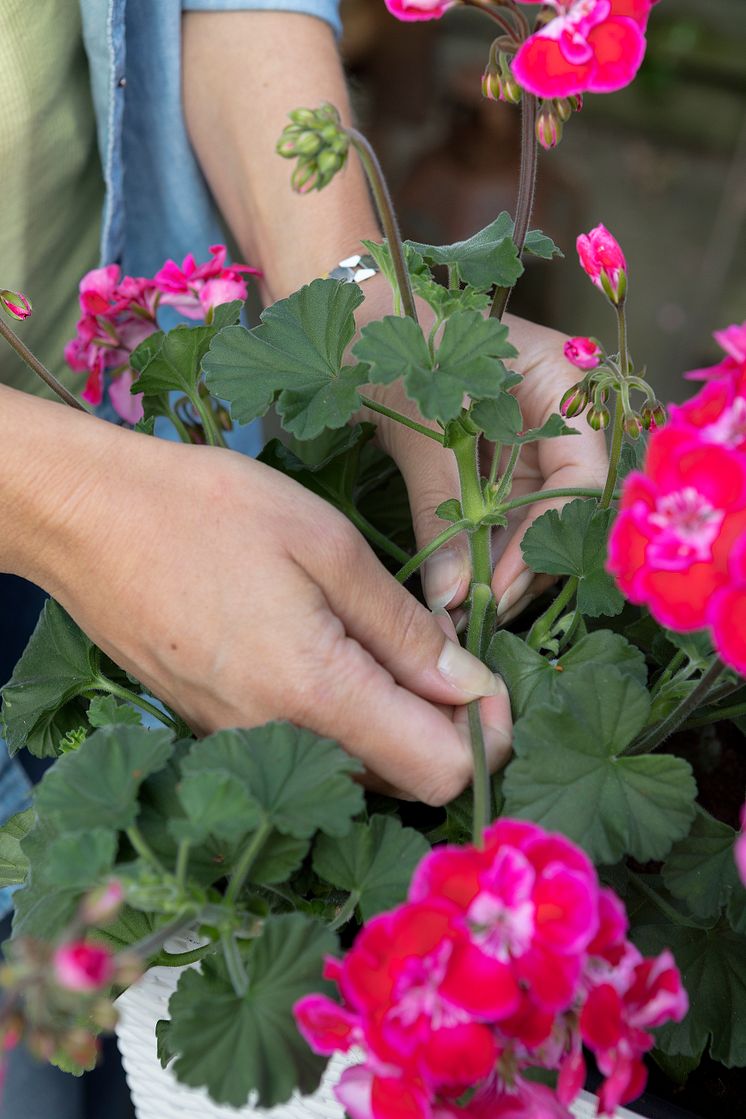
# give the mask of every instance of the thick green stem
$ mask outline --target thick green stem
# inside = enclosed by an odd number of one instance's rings
[[[353,891],[349,896],[335,918],[330,923],[328,928],[332,931],[336,931],[343,927],[354,916],[356,908],[360,901],[360,895],[359,891]]]
[[[86,413],[89,411],[82,402],[77,399],[34,355],[13,330],[6,324],[0,314],[0,334],[11,347],[32,371],[69,406]]]
[[[189,951],[177,953],[169,953],[162,949],[156,958],[152,962],[152,966],[180,967],[188,965],[199,961],[210,952],[214,951],[214,946],[212,942]]]
[[[249,981],[234,934],[230,931],[221,934],[221,946],[229,977],[235,993],[238,998],[243,998],[249,990]]]
[[[123,686],[118,685],[102,675],[98,680],[95,689],[104,691],[129,703],[156,718],[165,726],[174,731],[178,731],[178,724],[168,715],[159,708],[133,691]]]
[[[225,447],[225,441],[215,421],[214,415],[210,403],[202,398],[197,390],[189,399],[199,413],[207,442],[210,446]]]
[[[508,462],[505,470],[497,488],[494,499],[496,504],[499,504],[504,496],[509,492],[513,477],[522,449],[521,444],[515,444],[511,450]],[[490,477],[492,481],[492,474]]]
[[[524,91],[522,97],[521,157],[518,192],[513,239],[516,245],[519,257],[522,256],[530,223],[535,193],[538,161],[538,142],[536,134],[536,124],[538,104],[536,97]],[[512,288],[508,287],[498,287],[495,291],[489,316],[501,320],[506,309]]]
[[[407,563],[410,558],[409,554],[381,532],[364,517],[352,503],[343,507],[343,511],[348,518],[369,541],[380,550],[388,555],[400,564]]]
[[[622,449],[624,432],[624,411],[621,392],[616,397],[613,425],[612,440],[610,451],[609,466],[606,482],[600,504],[602,508],[608,508],[611,503],[616,485],[619,463]],[[626,316],[624,303],[616,307],[617,312],[619,344],[619,361],[621,378],[626,379],[629,372],[629,363]]]
[[[539,649],[545,638],[549,635],[554,624],[575,596],[579,582],[578,578],[573,576],[567,579],[565,585],[542,616],[537,619],[531,628],[526,641],[529,646],[534,649]]]
[[[650,753],[657,749],[665,740],[685,723],[691,713],[704,704],[714,684],[727,667],[717,658],[712,666],[689,695],[675,709],[670,715],[625,751],[625,755],[632,756]]]
[[[478,701],[474,701],[468,704],[468,716],[473,762],[473,841],[477,846],[481,845],[484,831],[491,821],[492,813],[491,785],[487,766],[486,751]],[[467,650],[482,660],[484,655],[486,621],[493,596],[489,584],[473,583],[471,593],[471,611],[467,637]]]
[[[708,712],[698,717],[690,719],[682,726],[681,730],[688,730],[706,726],[719,721],[740,718],[746,716],[746,703],[742,703]]]
[[[421,424],[398,412],[387,407],[368,397],[360,396],[361,402],[365,407],[390,419],[443,445],[444,439],[442,434]]]
[[[354,128],[347,128],[347,135],[358,153],[370,185],[376,207],[391,256],[402,305],[406,315],[418,321],[416,308],[408,270],[406,265],[401,238],[391,196],[380,164],[374,150],[366,138]]]
[[[162,874],[166,875],[166,870],[159,858],[153,851],[136,825],[132,824],[126,831],[127,838],[138,855],[142,858]]]
[[[146,962],[152,957],[154,953],[158,952],[168,940],[190,930],[196,921],[193,915],[188,916],[182,915],[173,919],[168,923],[134,944],[128,946],[121,951],[126,955],[135,955]]]
[[[487,511],[484,498],[478,464],[478,437],[465,434],[453,445],[452,449],[456,459],[460,482],[462,510],[466,521],[472,525],[478,524]],[[470,545],[472,564],[472,575],[475,582],[490,585],[492,576],[491,526],[483,525],[470,535]]]
[[[252,867],[272,829],[272,825],[265,819],[259,826],[245,849],[228,885],[225,896],[226,903],[230,905],[235,903],[243,887]]]
[[[396,579],[401,583],[405,583],[431,555],[455,537],[472,527],[470,522],[464,519],[451,525],[406,562],[396,574]]]

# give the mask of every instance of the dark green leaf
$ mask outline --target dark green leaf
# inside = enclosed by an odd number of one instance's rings
[[[176,1051],[173,1047],[170,1036],[171,1026],[171,1021],[167,1019],[161,1019],[156,1024],[155,1028],[157,1056],[162,1068],[166,1068],[169,1063],[176,1055]]]
[[[61,930],[69,924],[76,912],[86,886],[97,885],[95,881],[73,886],[58,887],[49,869],[50,858],[60,837],[58,830],[49,819],[38,817],[32,829],[22,841],[22,853],[28,860],[29,870],[25,885],[13,895],[14,910],[13,937],[26,936],[52,941],[57,938]]]
[[[443,502],[436,508],[435,512],[436,516],[449,522],[455,523],[463,519],[463,512],[461,504],[459,500],[454,497]]]
[[[135,432],[150,436],[154,436],[155,421],[156,416],[152,414],[146,418],[144,418],[136,423],[134,428]]]
[[[118,726],[95,731],[75,752],[64,755],[44,776],[36,791],[35,805],[39,814],[51,819],[61,831],[80,831],[99,827],[125,830],[134,823],[138,812],[137,794],[143,780],[166,764],[172,752],[172,736],[169,730],[148,730],[141,727]]]
[[[735,831],[698,808],[689,834],[673,846],[663,869],[663,879],[666,886],[674,896],[685,901],[693,914],[703,918],[717,916],[732,896],[744,890],[736,869],[734,854]]]
[[[340,840],[324,836],[319,837],[314,847],[313,868],[319,876],[339,888],[359,895],[359,906],[364,920],[368,920],[377,913],[394,906],[405,900],[413,870],[429,850],[429,844],[417,830],[403,827],[397,819],[385,816],[373,816],[368,823],[354,823],[349,834]]]
[[[483,432],[489,440],[507,445],[522,444],[544,438],[552,438],[564,435],[578,434],[577,430],[569,427],[560,415],[554,414],[539,428],[524,430],[523,419],[518,401],[509,393],[503,391],[497,399],[480,401],[470,410],[469,417]]]
[[[205,772],[187,773],[178,784],[177,792],[187,819],[171,821],[170,830],[177,842],[186,838],[196,844],[204,842],[209,835],[235,842],[257,827],[261,818],[261,811],[258,804],[247,793],[243,782],[229,773],[216,770]]]
[[[21,841],[29,834],[36,820],[36,812],[31,808],[12,816],[0,829],[0,888],[24,882],[26,878],[28,869],[28,859],[21,847]]]
[[[595,500],[577,499],[564,507],[561,511],[550,510],[538,518],[525,534],[521,547],[525,561],[532,570],[543,573],[572,575],[579,579],[578,606],[584,615],[595,618],[604,615],[614,616],[623,610],[624,600],[611,578],[604,569],[607,553],[607,539],[613,516],[611,510],[601,510]]]
[[[142,726],[141,714],[129,704],[120,702],[110,695],[95,696],[91,701],[88,710],[88,721],[93,728],[100,728],[111,725],[119,725]]]
[[[185,970],[168,1006],[172,1025],[168,1032],[170,1049],[177,1054],[173,1069],[178,1081],[192,1087],[205,1087],[216,1102],[242,1108],[255,1091],[259,1107],[273,1107],[288,1100],[297,1088],[304,1094],[312,1092],[318,1085],[327,1060],[313,1054],[295,1026],[291,1008],[300,997],[326,988],[321,978],[323,958],[335,949],[335,937],[321,924],[296,913],[267,918],[262,936],[253,942],[244,960],[249,980],[248,993],[242,997],[235,993],[222,958],[214,957],[202,961],[201,971]]]
[[[212,320],[209,325],[215,330],[218,331],[229,326],[233,326],[239,322],[244,306],[244,301],[239,299],[214,306]]]
[[[530,819],[551,830],[558,830],[583,846],[595,861],[611,865],[627,853],[642,863],[667,856],[672,844],[687,833],[695,811],[696,786],[689,763],[669,755],[623,756],[623,751],[646,724],[650,703],[648,693],[635,679],[610,666],[590,667],[567,681],[561,692],[559,708],[544,706],[533,708],[517,722],[514,734],[515,757],[506,770],[504,784],[506,814]]]
[[[201,363],[216,332],[215,328],[206,326],[191,327],[186,325],[180,325],[167,333],[159,349],[150,359],[143,369],[138,380],[132,385],[132,393],[142,393],[146,397],[163,394],[172,391],[181,391],[190,397],[194,396],[201,373]]]
[[[313,465],[309,465],[278,439],[272,440],[264,448],[259,458],[263,462],[287,475],[325,499],[339,506],[353,501],[355,484],[360,470],[360,456],[363,448],[376,432],[373,424],[362,424],[325,434],[335,439],[327,454]]]
[[[329,280],[316,280],[263,312],[261,325],[250,331],[238,326],[225,329],[216,336],[203,363],[208,387],[212,394],[229,402],[233,418],[240,423],[246,423],[264,414],[279,392],[278,408],[288,430],[303,438],[313,438],[326,427],[341,427],[360,403],[356,389],[368,379],[363,367],[343,367],[343,355],[355,331],[354,312],[364,297],[358,285]]]
[[[687,1057],[699,1057],[709,1045],[711,1056],[728,1067],[746,1066],[746,939],[722,924],[710,929],[690,928],[667,922],[634,928],[632,932],[633,940],[645,955],[656,955],[668,948],[673,952],[689,997],[690,1007],[688,1014],[682,1023],[670,1023],[655,1031],[657,1046],[666,1054]]]
[[[250,878],[253,884],[268,885],[286,882],[299,867],[305,858],[310,847],[310,840],[296,838],[273,829],[263,846],[255,862],[252,866]]]
[[[158,353],[162,345],[165,338],[165,332],[159,329],[144,339],[134,350],[131,354],[129,360],[129,365],[137,372],[141,372],[153,359]]]
[[[198,774],[214,770],[224,771],[239,779],[252,799],[260,805],[263,815],[279,832],[300,839],[309,839],[318,828],[332,836],[347,835],[351,818],[362,809],[363,792],[350,776],[361,771],[362,766],[335,743],[288,723],[270,723],[251,730],[232,730],[220,731],[194,744],[182,763],[184,774]]]
[[[31,638],[8,683],[2,691],[3,703],[3,731],[11,756],[24,746],[37,757],[56,757],[59,751],[59,743],[68,731],[77,729],[85,721],[84,706],[77,700],[83,693],[96,687],[99,679],[99,653],[91,641],[54,600],[48,599]]]
[[[83,890],[99,882],[110,872],[115,860],[117,849],[117,836],[114,831],[99,827],[92,830],[63,834],[56,839],[42,865],[34,869],[34,882],[40,880],[59,889],[74,888]]]
[[[607,630],[599,630],[585,636],[558,658],[550,660],[536,652],[517,636],[503,629],[495,635],[488,650],[487,661],[490,668],[502,676],[510,692],[514,718],[519,718],[529,710],[543,704],[554,706],[558,704],[564,687],[571,680],[586,681],[594,666],[611,665],[643,686],[647,680],[647,670],[644,655],[622,636]]]

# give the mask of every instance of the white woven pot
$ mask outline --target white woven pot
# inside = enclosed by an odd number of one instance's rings
[[[336,1057],[331,1061],[318,1091],[311,1097],[296,1097],[268,1113],[248,1106],[239,1110],[213,1103],[204,1090],[189,1089],[178,1083],[170,1070],[161,1068],[156,1051],[155,1024],[160,1019],[168,1017],[167,1006],[183,968],[151,968],[146,975],[122,995],[117,1003],[120,1019],[117,1029],[118,1044],[138,1119],[267,1119],[268,1114],[274,1119],[344,1119],[344,1110],[334,1097],[332,1088],[347,1063],[344,1058]],[[578,1119],[596,1119],[596,1098],[583,1092],[571,1109]],[[168,945],[171,951],[185,951],[197,946],[193,940]],[[615,1119],[638,1119],[630,1112],[623,1108],[616,1113]],[[241,1053],[236,1053],[236,1060],[241,1061]]]

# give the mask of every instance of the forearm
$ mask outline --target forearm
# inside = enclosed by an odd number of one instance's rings
[[[190,137],[214,195],[247,261],[264,271],[264,298],[269,302],[282,298],[332,267],[341,258],[355,251],[361,239],[380,235],[360,165],[353,151],[346,167],[325,190],[298,197],[290,187],[290,167],[274,150],[290,109],[319,106],[324,100],[334,103],[347,123],[351,119],[345,80],[331,29],[319,19],[294,13],[245,11],[241,12],[187,12],[183,19],[184,106]]]

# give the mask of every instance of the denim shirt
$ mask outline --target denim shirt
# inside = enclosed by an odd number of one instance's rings
[[[101,263],[119,262],[126,274],[152,275],[168,257],[180,260],[189,252],[205,259],[210,245],[224,239],[219,215],[188,139],[181,98],[181,20],[183,11],[271,10],[303,13],[323,19],[339,34],[339,0],[80,0],[84,40],[88,59],[106,193],[101,236]],[[0,738],[0,823],[28,806],[29,781],[18,762],[11,762]],[[10,911],[12,888],[0,889],[0,919]]]

